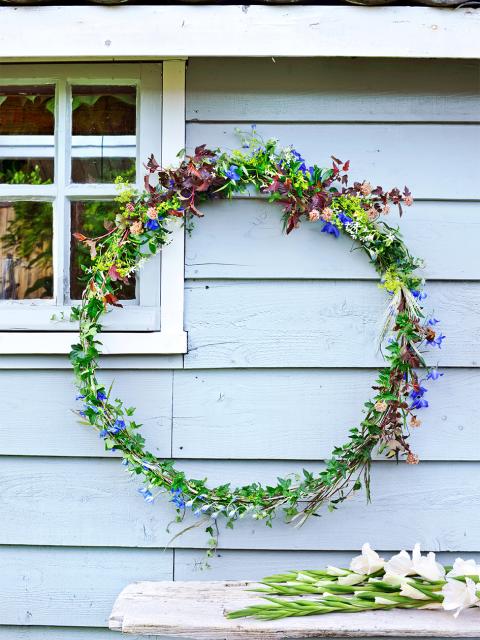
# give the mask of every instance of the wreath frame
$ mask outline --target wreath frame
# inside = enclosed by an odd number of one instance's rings
[[[79,342],[73,345],[70,354],[79,393],[77,399],[85,402],[79,413],[83,423],[96,428],[107,450],[122,452],[122,462],[130,473],[143,476],[144,486],[139,490],[146,502],[153,502],[158,495],[166,493],[177,510],[177,522],[183,519],[188,509],[204,517],[213,547],[216,543],[213,526],[222,515],[228,527],[247,514],[270,525],[281,507],[287,522],[300,525],[326,504],[331,511],[353,493],[364,487],[370,500],[370,469],[373,451],[376,447],[390,458],[405,455],[407,464],[419,462],[408,442],[411,428],[421,426],[416,411],[427,407],[425,380],[437,380],[442,375],[436,367],[427,367],[423,355],[424,346],[441,346],[445,335],[436,332],[437,319],[425,317],[421,303],[426,296],[423,279],[414,273],[424,262],[410,255],[399,230],[379,218],[389,213],[390,204],[411,206],[413,199],[409,190],[374,188],[366,181],[348,186],[349,161],[343,162],[332,156],[332,168],[307,167],[302,156],[292,147],[280,148],[274,138],[264,142],[252,125],[251,133],[240,133],[243,146],[230,152],[211,151],[201,144],[191,156],[181,152],[178,167],[162,168],[151,155],[146,165],[145,190],[140,193],[119,179],[118,213],[114,222],[104,222],[106,233],[96,238],[88,238],[77,232],[73,236],[90,248],[91,264],[82,266],[86,282],[80,306],[73,309],[72,319],[79,321]],[[378,371],[373,397],[365,403],[365,415],[359,426],[351,429],[347,443],[335,448],[324,469],[316,473],[305,470],[293,477],[278,478],[276,485],[266,486],[256,483],[234,488],[228,483],[208,488],[206,479],[188,478],[171,459],[160,459],[145,449],[145,442],[133,417],[135,409],[127,407],[96,379],[100,350],[101,317],[110,306],[121,307],[118,296],[121,287],[150,255],[157,253],[169,240],[171,219],[182,221],[190,232],[193,217],[202,217],[199,204],[214,199],[227,198],[251,186],[282,206],[284,227],[287,234],[294,230],[302,220],[322,224],[322,231],[336,238],[342,233],[351,238],[368,256],[390,297],[378,345],[390,334],[390,341],[382,352],[386,364]],[[426,370],[420,379],[418,368]]]

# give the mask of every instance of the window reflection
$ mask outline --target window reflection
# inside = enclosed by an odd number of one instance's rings
[[[136,88],[128,86],[100,86],[77,86],[72,89],[72,181],[79,183],[112,183],[118,175],[135,182],[136,138]]]
[[[14,202],[0,202],[0,300],[14,300],[48,298],[53,298],[52,225],[52,204],[47,202],[37,202],[18,201]]]
[[[71,202],[71,233],[79,232],[90,238],[98,237],[106,233],[104,221],[114,221],[118,210],[118,204],[111,201],[103,201],[93,200]],[[92,263],[88,247],[77,241],[72,235],[70,257],[70,300],[77,300],[81,299],[85,281],[82,265],[87,266]],[[116,295],[122,300],[135,299],[135,276],[132,275],[128,284],[122,284]]]
[[[52,183],[54,178],[54,162],[53,158],[0,158],[0,184],[24,184],[39,185]]]
[[[54,87],[49,85],[37,86],[0,86],[0,135],[54,135],[54,114],[55,106]]]

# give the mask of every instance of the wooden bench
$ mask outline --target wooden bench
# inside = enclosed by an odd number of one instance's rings
[[[109,622],[110,629],[136,635],[158,635],[189,638],[196,640],[269,640],[287,638],[341,637],[375,637],[384,636],[480,638],[480,608],[463,611],[457,619],[445,611],[411,610],[400,610],[365,612],[352,614],[339,613],[286,619],[268,622],[249,619],[226,620],[224,613],[261,601],[258,595],[247,591],[255,583],[243,582],[140,582],[129,585],[119,595],[114,605]]]

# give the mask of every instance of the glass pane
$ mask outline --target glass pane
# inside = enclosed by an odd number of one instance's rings
[[[52,204],[47,202],[15,201],[17,202],[0,202],[0,300],[13,300],[47,298],[53,298],[53,263],[52,259],[53,215]]]
[[[54,178],[54,158],[0,158],[0,184],[24,184],[39,185],[52,183]]]
[[[114,183],[116,176],[121,176],[126,180],[130,182],[135,182],[135,158],[119,158],[102,157],[98,158],[72,158],[72,181],[76,183]]]
[[[104,221],[113,221],[118,211],[118,204],[114,202],[96,201],[77,201],[71,203],[71,233],[79,232],[88,237],[93,238],[103,235],[106,231]],[[81,299],[84,286],[84,278],[81,265],[88,266],[91,260],[88,247],[77,241],[72,235],[70,257],[70,300],[77,300]],[[128,284],[122,284],[120,290],[115,294],[122,300],[135,299],[135,277],[131,276]]]
[[[136,134],[136,88],[128,86],[76,86],[72,90],[72,180],[80,183],[113,182],[118,175],[135,182]]]
[[[0,86],[0,135],[54,135],[54,111],[55,105],[54,86]]]

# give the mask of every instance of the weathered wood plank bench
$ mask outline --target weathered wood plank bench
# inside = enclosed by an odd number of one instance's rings
[[[269,640],[287,638],[354,637],[418,637],[455,638],[480,637],[480,608],[466,610],[457,618],[444,611],[418,611],[400,610],[365,612],[353,614],[333,614],[286,619],[268,622],[249,619],[227,620],[224,613],[261,601],[257,594],[246,591],[255,583],[241,582],[139,582],[127,586],[119,595],[114,605],[109,622],[110,629],[136,635],[158,635],[205,640]]]

